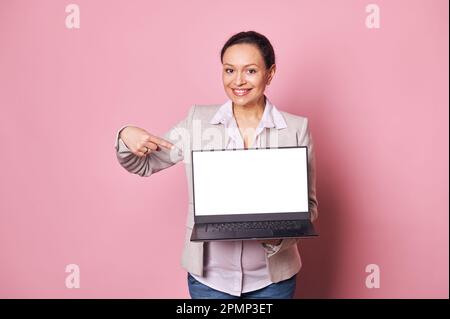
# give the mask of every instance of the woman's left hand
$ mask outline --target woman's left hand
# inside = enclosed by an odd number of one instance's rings
[[[273,239],[271,240],[260,240],[259,242],[262,244],[267,244],[276,246],[281,244],[282,240],[283,239]]]

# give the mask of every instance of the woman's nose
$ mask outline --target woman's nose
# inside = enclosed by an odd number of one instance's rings
[[[235,83],[235,85],[239,86],[240,85],[245,84],[245,82],[246,82],[244,77],[242,73],[238,72],[236,72]]]

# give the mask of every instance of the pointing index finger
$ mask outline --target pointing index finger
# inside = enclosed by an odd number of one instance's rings
[[[151,136],[150,139],[150,141],[169,150],[174,149],[175,147],[173,144],[163,139],[156,136]]]

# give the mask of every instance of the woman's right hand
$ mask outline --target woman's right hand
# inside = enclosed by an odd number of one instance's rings
[[[153,135],[141,128],[132,126],[128,126],[122,129],[119,136],[132,153],[140,157],[143,157],[155,151],[159,151],[161,146],[169,150],[173,149],[175,146],[171,143],[159,137]]]

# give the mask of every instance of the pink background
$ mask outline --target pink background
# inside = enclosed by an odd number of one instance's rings
[[[147,179],[127,173],[116,161],[114,143],[117,128],[131,122],[159,136],[184,117],[192,104],[224,103],[226,99],[222,86],[219,52],[227,38],[238,31],[253,29],[268,36],[276,49],[278,72],[266,94],[279,109],[309,117],[317,152],[320,238],[302,242],[299,247],[304,265],[298,280],[298,298],[449,298],[448,93],[448,0],[373,1],[381,8],[381,29],[367,29],[365,23],[367,1],[234,1],[97,1],[77,0],[81,13],[81,29],[65,28],[65,1],[30,1],[2,0],[0,4],[0,162],[0,298],[93,298],[188,298],[185,272],[179,264],[183,241],[188,192],[182,163]],[[74,263],[81,267],[81,289],[65,288],[65,265]],[[378,264],[382,273],[380,289],[365,288],[366,264]]]

